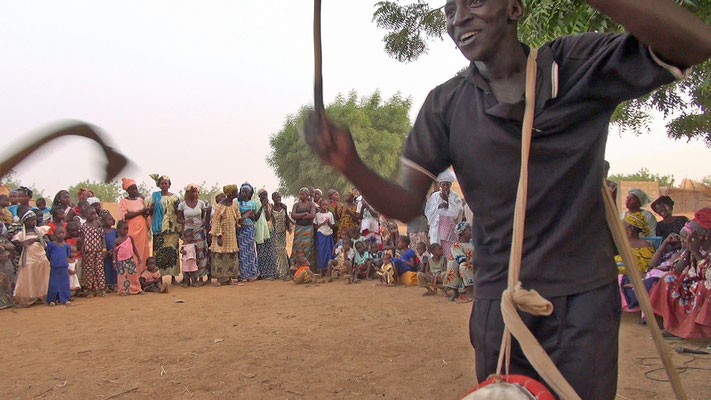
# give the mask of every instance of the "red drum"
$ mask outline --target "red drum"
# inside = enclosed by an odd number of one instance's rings
[[[483,382],[464,396],[461,400],[555,400],[555,398],[543,384],[531,378],[521,375],[504,375],[500,377],[492,377]]]

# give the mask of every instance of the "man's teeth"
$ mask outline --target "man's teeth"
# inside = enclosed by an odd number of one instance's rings
[[[469,32],[462,34],[460,37],[460,41],[465,41],[474,37],[477,34],[474,32]]]

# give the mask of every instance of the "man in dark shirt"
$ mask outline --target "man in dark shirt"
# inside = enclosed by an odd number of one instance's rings
[[[630,34],[605,34],[591,33],[557,39],[539,48],[534,127],[529,165],[529,180],[521,281],[525,289],[535,289],[553,303],[555,311],[550,317],[521,316],[530,329],[581,398],[613,399],[616,391],[619,318],[619,299],[612,245],[606,225],[602,194],[604,153],[610,116],[619,103],[642,95],[662,85],[684,77],[684,70],[711,57],[711,28],[669,0],[587,0],[590,4],[627,28]],[[475,301],[470,321],[470,336],[476,351],[477,378],[481,381],[495,371],[503,326],[500,310],[501,293],[505,289],[512,232],[513,214],[520,166],[521,126],[524,110],[525,65],[529,48],[517,40],[516,24],[523,11],[520,0],[448,0],[445,6],[448,33],[471,64],[465,72],[434,89],[426,99],[404,148],[404,169],[399,183],[388,182],[366,167],[357,155],[350,133],[311,116],[305,137],[316,154],[351,180],[381,213],[404,221],[418,216],[424,195],[435,176],[452,164],[469,205],[477,216],[473,224],[477,274],[475,288]],[[538,378],[517,345],[513,347],[511,372]]]

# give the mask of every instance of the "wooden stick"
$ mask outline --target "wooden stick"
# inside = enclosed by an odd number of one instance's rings
[[[623,259],[628,275],[633,286],[639,303],[641,308],[647,317],[646,321],[674,392],[678,400],[686,400],[687,398],[676,369],[671,359],[668,348],[662,335],[656,320],[647,291],[644,286],[642,278],[635,268],[636,264],[636,259],[625,233],[625,231],[616,206],[607,185],[603,181],[602,188],[602,193],[604,198],[607,222],[614,239],[616,245]]]

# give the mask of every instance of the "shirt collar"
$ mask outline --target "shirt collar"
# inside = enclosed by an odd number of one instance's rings
[[[525,102],[523,98],[518,103],[499,103],[493,93],[488,83],[480,73],[472,61],[469,67],[464,73],[466,80],[477,87],[483,92],[485,101],[485,112],[492,116],[518,121],[522,121],[525,107]],[[546,45],[539,49],[537,60],[536,105],[536,115],[542,110],[547,101],[557,96],[558,86],[558,66],[553,57],[551,49]],[[521,43],[527,56],[530,51],[529,46]]]

